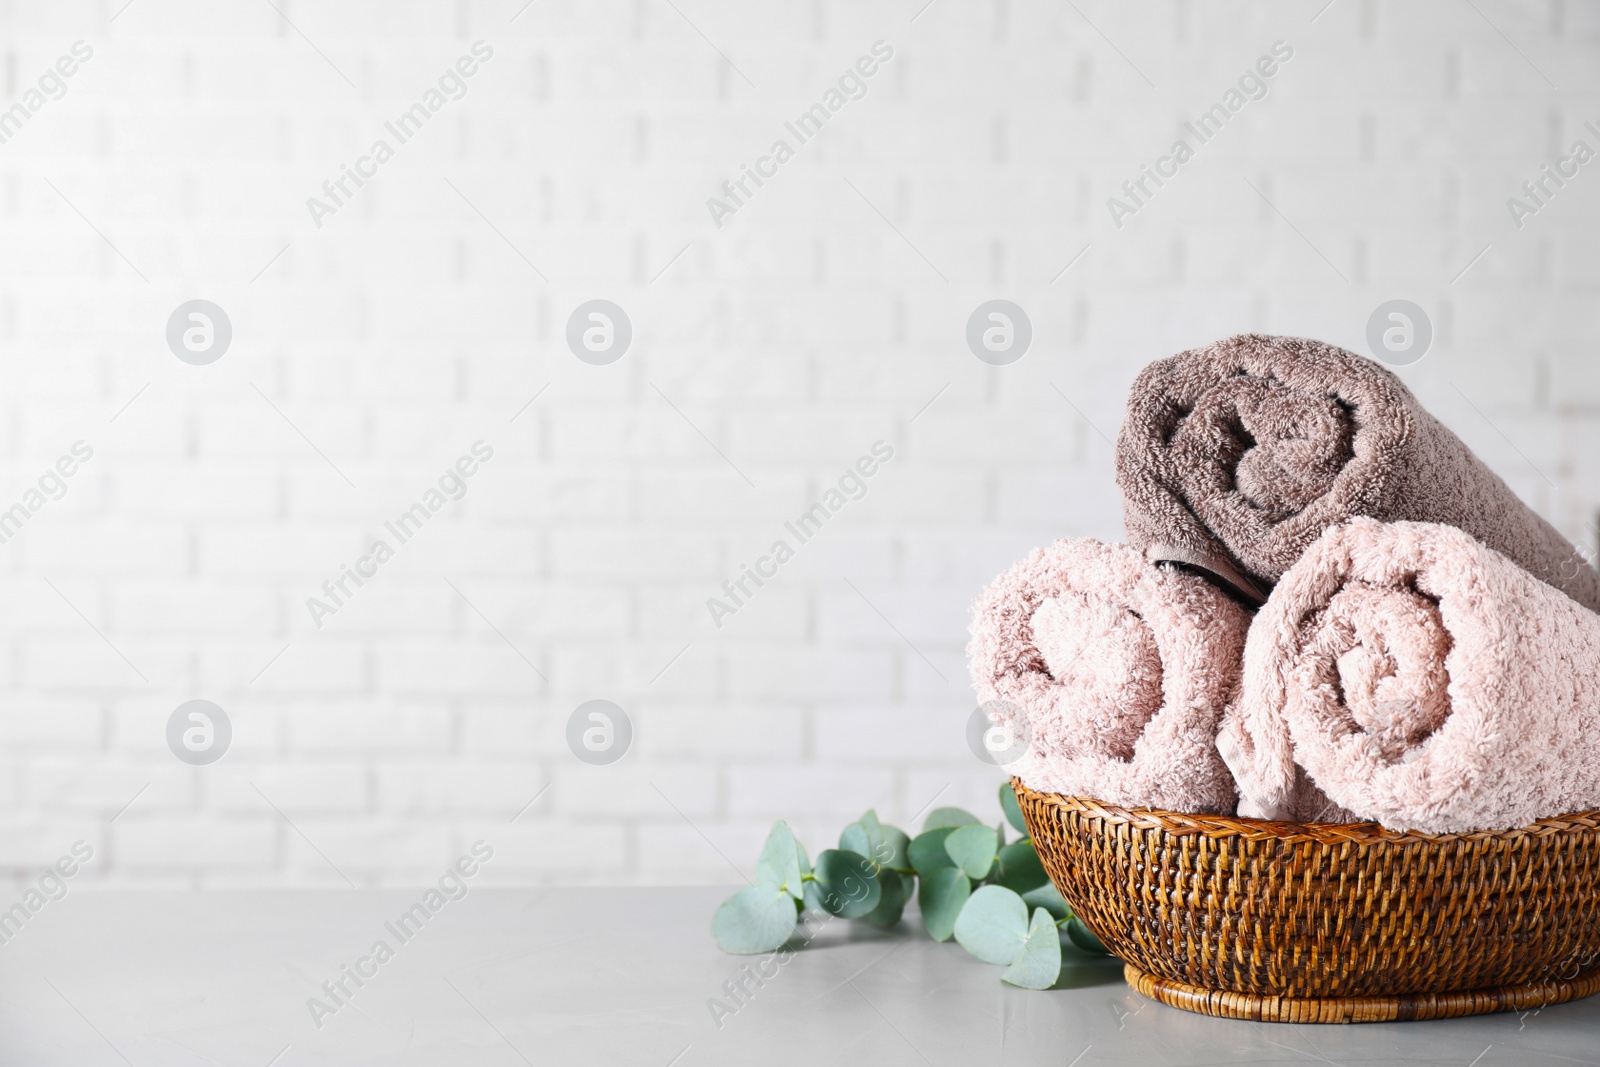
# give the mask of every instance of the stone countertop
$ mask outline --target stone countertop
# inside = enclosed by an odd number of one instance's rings
[[[897,1064],[972,1065],[1427,1064],[1480,1067],[1515,1064],[1600,1064],[1600,997],[1537,1011],[1434,1022],[1344,1026],[1257,1024],[1201,1017],[1147,1001],[1128,989],[1115,962],[1079,956],[1058,989],[1036,993],[1003,985],[995,968],[927,938],[914,918],[892,932],[835,919],[789,961],[730,1014],[712,1011],[711,999],[735,1007],[724,986],[762,958],[723,956],[709,937],[709,917],[729,888],[511,890],[473,887],[414,928],[395,925],[423,891],[98,892],[79,888],[43,907],[0,947],[0,1064],[292,1067],[311,1064],[470,1065],[577,1064],[691,1067],[700,1064]],[[337,1004],[321,989],[348,965],[370,974]]]

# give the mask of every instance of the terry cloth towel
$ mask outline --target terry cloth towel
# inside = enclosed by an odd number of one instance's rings
[[[1004,766],[1035,790],[1095,798],[1113,804],[1200,813],[1232,813],[1237,797],[1214,743],[1222,714],[1235,693],[1249,615],[1206,579],[1152,563],[1127,545],[1064,539],[1033,553],[998,577],[975,603],[969,658],[975,688],[991,720],[1027,742],[1026,752]]]
[[[1239,785],[1239,815],[1316,822],[1317,807],[1329,801],[1355,819],[1376,821],[1394,829],[1444,833],[1517,828],[1541,817],[1600,807],[1600,618],[1456,528],[1358,519],[1324,534],[1282,578],[1250,627],[1240,699],[1227,713],[1217,744]]]
[[[1170,560],[1211,573],[1252,604],[1261,604],[1272,585],[1325,529],[1357,516],[1454,524],[1591,609],[1600,611],[1600,575],[1554,527],[1533,512],[1449,430],[1427,413],[1399,379],[1379,364],[1336,347],[1305,339],[1243,334],[1154,362],[1134,381],[1116,450],[1116,471],[1130,543],[1157,560]]]

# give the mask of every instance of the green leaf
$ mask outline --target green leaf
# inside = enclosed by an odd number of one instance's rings
[[[956,865],[945,848],[945,841],[956,827],[943,827],[924,832],[911,841],[908,850],[909,861],[916,873],[925,879],[939,869],[952,867]]]
[[[900,921],[905,904],[909,898],[914,879],[889,868],[882,868],[877,872],[882,891],[882,896],[876,908],[865,916],[866,921],[876,926],[885,928],[893,926]]]
[[[757,862],[756,873],[756,884],[782,889],[797,901],[804,897],[799,847],[788,825],[780,819],[773,826],[767,838]]]
[[[1006,819],[1012,827],[1024,835],[1029,833],[1017,799],[1013,786],[1010,780],[1000,783],[999,792],[1000,803]]]
[[[1050,882],[1031,840],[1024,839],[1002,847],[998,855],[999,873],[995,882],[1020,894],[1024,894]]]
[[[1032,920],[1020,953],[1002,977],[1002,981],[1020,987],[1039,990],[1046,989],[1055,983],[1060,975],[1062,961],[1060,935],[1053,919],[1045,909],[1039,908],[1034,911]]]
[[[718,907],[710,926],[717,945],[725,952],[737,954],[757,954],[775,951],[787,941],[793,932],[797,917],[795,901],[785,890],[774,886],[754,885],[740,890]]]
[[[861,825],[867,828],[867,840],[872,841],[872,851],[865,856],[880,867],[889,867],[900,872],[910,872],[910,859],[906,855],[906,849],[910,847],[910,840],[905,831],[879,821],[876,811],[867,811],[866,816],[861,816]]]
[[[962,909],[954,925],[954,936],[958,943],[971,954],[987,962],[998,965],[1010,965],[1018,958],[1029,930],[1029,910],[1017,893],[1003,887],[988,884],[975,891]]]
[[[914,871],[909,859],[909,850],[910,838],[906,833],[898,828],[888,825],[881,827],[881,837],[871,857],[882,866],[907,874]]]
[[[858,822],[846,827],[840,837],[840,848],[866,856],[876,865],[904,872],[913,870],[907,855],[909,839],[903,831],[881,823],[873,810],[868,810]]]
[[[1069,939],[1076,947],[1086,952],[1102,955],[1112,955],[1110,951],[1098,937],[1084,925],[1075,915],[1067,923],[1065,928]]]
[[[998,834],[994,829],[981,825],[967,825],[956,828],[945,841],[945,849],[952,861],[963,869],[967,875],[975,881],[983,878],[987,875],[994,863],[998,846]]]
[[[1042,907],[1053,915],[1058,921],[1067,918],[1071,913],[1070,907],[1053,884],[1048,882],[1044,885],[1022,894],[1024,901],[1031,907]]]
[[[982,822],[977,817],[962,809],[950,807],[935,808],[925,819],[923,828],[924,832],[944,827],[957,827],[967,825],[978,824]]]
[[[971,895],[971,882],[963,871],[953,866],[946,866],[923,877],[919,889],[919,904],[925,927],[932,938],[939,942],[947,941],[952,935],[956,920]]]
[[[826,850],[819,854],[814,874],[822,892],[821,898],[824,910],[844,918],[858,918],[871,912],[881,901],[882,888],[872,863],[862,855],[846,850]]]

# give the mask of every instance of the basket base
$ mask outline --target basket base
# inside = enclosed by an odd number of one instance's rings
[[[1266,1022],[1303,1023],[1379,1022],[1436,1019],[1498,1012],[1531,1010],[1600,993],[1600,966],[1580,973],[1572,979],[1544,981],[1475,991],[1358,997],[1296,998],[1212,990],[1150,975],[1130,964],[1125,964],[1125,980],[1141,995],[1176,1008],[1211,1016]]]

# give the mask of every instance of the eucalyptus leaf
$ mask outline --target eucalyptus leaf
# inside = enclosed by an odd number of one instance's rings
[[[783,888],[757,884],[740,890],[722,904],[714,914],[711,926],[714,938],[723,951],[736,954],[756,954],[774,951],[782,946],[793,933],[797,917],[795,901]]]
[[[856,823],[866,830],[869,844],[869,850],[861,853],[880,865],[884,865],[883,861],[877,853],[877,847],[882,840],[884,827],[876,813],[875,809],[868,809]]]
[[[852,823],[844,828],[841,832],[838,845],[839,849],[870,857],[872,849],[871,840],[865,827],[859,823]]]
[[[845,828],[840,837],[840,848],[866,856],[878,866],[909,873],[913,869],[907,855],[909,839],[904,832],[895,827],[882,824],[874,811],[869,809],[857,822]]]
[[[908,850],[908,857],[912,867],[920,877],[926,878],[938,869],[956,866],[954,862],[945,848],[945,841],[956,828],[952,827],[943,827],[923,832],[911,841]]]
[[[1025,894],[1049,882],[1048,876],[1030,840],[1025,839],[1002,847],[998,854],[999,872],[995,882],[1020,894]]]
[[[1013,963],[1020,954],[1029,929],[1029,914],[1027,906],[1018,894],[1001,886],[987,885],[976,890],[962,909],[955,922],[953,932],[958,943],[971,954],[989,963],[1005,966]]]
[[[919,890],[919,905],[926,930],[935,941],[942,942],[950,939],[958,916],[971,895],[971,881],[960,868],[948,866],[932,872],[922,878]]]
[[[880,866],[890,868],[907,874],[913,870],[908,857],[910,838],[905,832],[891,825],[879,824],[874,835],[869,826],[869,836],[873,836],[873,851],[867,855]]]
[[[1032,920],[1020,953],[1002,977],[1002,981],[1020,987],[1039,990],[1046,989],[1055,983],[1060,975],[1062,961],[1060,933],[1053,919],[1045,909],[1039,908],[1034,911]]]
[[[882,889],[873,864],[865,857],[849,850],[826,850],[819,854],[814,874],[823,891],[822,898],[824,909],[832,914],[849,919],[861,917],[872,911],[881,901]]]
[[[1074,916],[1067,922],[1065,929],[1068,937],[1074,946],[1086,952],[1101,955],[1112,955],[1110,951],[1095,934],[1082,924],[1081,920]]]
[[[805,911],[820,912],[827,912],[831,910],[825,906],[825,898],[828,892],[819,882],[812,880],[804,883],[804,891],[803,906]]]
[[[1010,780],[1000,783],[999,792],[999,800],[1006,819],[1012,827],[1024,835],[1029,833],[1017,799],[1013,786]]]
[[[1030,908],[1043,907],[1059,921],[1068,917],[1071,913],[1070,907],[1053,884],[1048,882],[1046,884],[1022,894],[1024,900]]]
[[[955,827],[982,823],[977,817],[962,809],[951,807],[940,807],[930,812],[924,822],[923,828],[924,832],[944,827]]]
[[[914,869],[910,863],[909,854],[910,838],[904,831],[892,826],[883,826],[882,831],[883,835],[878,847],[878,852],[875,857],[881,865],[895,870],[903,874],[911,874]]]
[[[945,841],[945,849],[951,859],[975,881],[985,878],[995,862],[998,845],[998,834],[994,829],[981,825],[968,825],[955,828]]]
[[[799,846],[786,822],[779,820],[772,827],[757,862],[756,871],[756,885],[776,887],[783,890],[796,900],[803,899],[802,871],[799,859]]]
[[[886,928],[899,923],[915,880],[890,868],[880,868],[877,874],[881,889],[881,898],[877,906],[863,918],[875,926]]]

